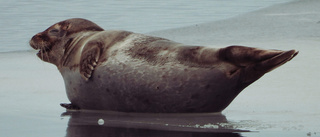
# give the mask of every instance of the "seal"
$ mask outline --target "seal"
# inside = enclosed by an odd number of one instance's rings
[[[81,109],[106,110],[128,112],[141,112],[166,113],[219,112],[226,108],[239,93],[245,88],[268,72],[280,66],[290,60],[299,53],[295,50],[284,51],[278,50],[266,50],[257,48],[241,46],[231,46],[223,48],[215,48],[200,46],[192,46],[179,43],[162,38],[120,30],[104,30],[96,24],[88,20],[79,18],[74,18],[56,23],[44,31],[33,36],[30,42],[30,46],[39,51],[37,54],[39,58],[46,62],[56,65],[62,75],[65,83],[67,96],[72,104],[60,104],[68,109]]]

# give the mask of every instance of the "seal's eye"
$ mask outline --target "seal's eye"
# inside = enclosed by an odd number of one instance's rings
[[[49,36],[54,36],[58,37],[62,34],[60,34],[60,30],[58,29],[51,29],[53,30],[49,30]]]
[[[60,31],[57,29],[53,29],[48,32],[50,33],[58,33]]]

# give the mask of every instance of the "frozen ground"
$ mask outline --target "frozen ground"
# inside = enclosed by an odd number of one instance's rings
[[[284,50],[295,49],[300,51],[299,55],[291,61],[277,69],[267,74],[247,88],[220,114],[176,114],[172,115],[166,114],[133,114],[109,112],[67,112],[59,106],[59,102],[68,102],[65,93],[63,80],[55,66],[43,62],[36,57],[34,52],[13,52],[0,54],[0,109],[0,136],[85,136],[92,135],[99,136],[103,135],[116,136],[213,136],[217,135],[230,137],[237,136],[295,136],[299,137],[308,136],[320,136],[320,90],[319,85],[320,53],[320,0],[302,0],[274,6],[225,20],[218,21],[181,28],[153,32],[149,34],[168,38],[180,42],[193,45],[203,45],[215,47],[222,47],[230,45],[243,45],[271,49],[279,49]]]

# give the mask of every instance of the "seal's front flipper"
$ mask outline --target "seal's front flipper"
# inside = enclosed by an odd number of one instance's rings
[[[92,74],[94,69],[96,66],[100,56],[100,48],[97,46],[91,46],[88,48],[83,50],[81,57],[80,66],[80,73],[82,77],[86,80],[89,80]]]
[[[69,110],[79,110],[81,109],[77,106],[70,103],[62,103],[59,105]]]

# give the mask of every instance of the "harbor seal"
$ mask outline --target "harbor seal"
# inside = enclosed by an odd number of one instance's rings
[[[71,104],[60,104],[69,109],[81,109],[104,110],[132,112],[170,113],[215,112],[219,112],[226,108],[232,101],[242,90],[268,72],[276,68],[290,60],[299,53],[295,50],[284,51],[276,50],[265,50],[256,48],[241,46],[230,46],[223,48],[213,48],[201,46],[194,46],[186,45],[163,38],[151,36],[120,30],[104,30],[96,24],[88,20],[79,18],[74,18],[56,23],[44,31],[33,36],[30,42],[30,46],[39,51],[37,54],[39,58],[46,62],[56,65],[61,74],[65,82],[66,92]]]

